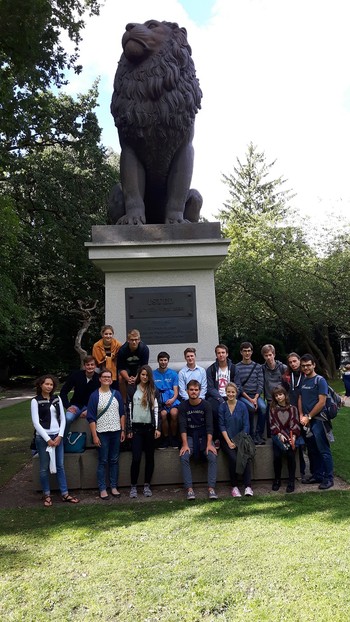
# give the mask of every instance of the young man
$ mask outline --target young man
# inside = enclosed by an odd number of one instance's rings
[[[312,435],[306,434],[306,441],[313,468],[311,476],[305,483],[319,483],[319,490],[325,490],[334,486],[333,473],[333,461],[329,443],[325,428],[329,423],[320,415],[324,410],[328,393],[328,386],[326,380],[321,376],[316,374],[315,367],[315,361],[312,355],[306,354],[301,357],[301,369],[304,375],[301,381],[300,394],[298,402],[298,407],[301,426],[302,425],[310,430]]]
[[[162,423],[162,431],[161,448],[166,448],[170,446],[177,449],[179,445],[177,434],[178,411],[177,406],[181,403],[178,399],[179,383],[177,372],[168,367],[170,356],[167,352],[160,352],[157,357],[158,365],[158,369],[153,371],[154,383],[160,394],[160,412]],[[169,416],[170,418],[170,436],[169,433]]]
[[[302,373],[300,365],[300,357],[297,353],[291,352],[287,357],[287,370],[284,375],[283,380],[286,387],[288,391],[291,405],[298,407],[298,399],[300,391],[300,385],[302,377]]]
[[[219,438],[218,415],[219,405],[226,400],[226,387],[229,382],[234,382],[240,394],[241,389],[239,373],[236,369],[236,367],[228,357],[228,348],[225,344],[220,344],[215,347],[216,361],[206,369],[207,380],[207,390],[206,399],[211,405],[213,415],[214,437],[215,440]]]
[[[283,384],[282,378],[287,370],[287,366],[275,359],[275,347],[271,344],[267,344],[262,347],[261,352],[265,362],[262,366],[264,381],[264,396],[267,403],[267,407],[265,416],[267,428],[267,433],[269,437],[271,436],[269,422],[269,409],[272,399],[272,391],[274,388]]]
[[[119,348],[117,359],[117,366],[119,377],[119,383],[120,391],[125,402],[126,400],[127,392],[129,385],[132,389],[134,385],[138,369],[143,365],[148,364],[149,356],[149,349],[147,345],[141,341],[140,333],[137,329],[133,329],[128,333],[126,342]]]
[[[73,371],[69,376],[61,388],[60,395],[63,405],[66,410],[66,425],[64,437],[66,439],[70,429],[71,423],[76,419],[80,417],[85,418],[87,413],[87,406],[90,395],[100,386],[99,379],[99,375],[95,372],[96,364],[94,357],[90,355],[85,357],[83,362],[84,368],[79,370]],[[74,391],[71,399],[69,400],[68,394],[73,390]]]
[[[208,462],[208,495],[209,499],[214,500],[218,498],[215,491],[217,467],[217,451],[212,441],[213,429],[212,414],[210,404],[200,397],[201,387],[200,383],[196,380],[190,380],[187,385],[188,399],[182,402],[179,407],[179,425],[182,443],[180,451],[180,458],[185,490],[187,488],[187,500],[195,500],[195,494],[193,488],[190,461],[190,457],[201,458],[205,457]]]
[[[203,367],[196,365],[196,349],[192,347],[187,347],[184,352],[184,356],[187,364],[179,371],[179,394],[182,400],[188,400],[187,385],[189,381],[195,379],[201,384],[200,395],[201,399],[205,399],[207,388],[207,379],[206,372]]]
[[[250,433],[256,445],[262,445],[266,443],[263,437],[265,426],[265,422],[266,404],[261,395],[264,383],[263,379],[262,366],[256,362],[252,361],[253,347],[250,342],[243,342],[240,346],[240,352],[242,357],[242,361],[236,364],[236,368],[239,374],[242,391],[240,399],[248,408],[250,424]],[[254,434],[254,414],[257,414],[257,421],[256,430]]]

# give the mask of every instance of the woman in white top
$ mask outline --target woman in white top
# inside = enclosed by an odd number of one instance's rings
[[[37,395],[31,402],[31,415],[36,434],[35,435],[36,448],[39,456],[40,472],[40,479],[43,492],[44,507],[52,507],[52,501],[49,481],[50,453],[55,452],[51,459],[52,463],[56,465],[57,479],[61,494],[62,501],[72,503],[78,503],[79,499],[69,494],[67,486],[66,477],[64,469],[64,453],[63,438],[65,426],[65,415],[63,406],[60,397],[54,394],[55,389],[57,388],[58,382],[56,378],[50,374],[46,374],[37,379],[35,383]]]
[[[90,426],[93,442],[98,450],[98,456],[97,479],[100,498],[103,500],[108,500],[109,496],[107,492],[106,481],[106,470],[108,464],[109,470],[109,483],[112,496],[117,497],[121,497],[118,488],[119,462],[120,442],[123,442],[125,438],[125,421],[124,404],[120,392],[111,388],[113,381],[113,376],[111,370],[105,369],[99,373],[100,388],[93,392],[89,399],[87,410],[87,420]]]
[[[129,498],[137,498],[137,482],[139,474],[142,452],[145,451],[145,474],[143,494],[147,497],[153,496],[150,488],[150,484],[154,468],[154,458],[155,440],[159,438],[161,433],[160,430],[161,421],[158,415],[158,393],[154,383],[152,369],[147,365],[142,365],[138,371],[135,382],[135,390],[130,402],[128,412],[128,438],[132,439],[131,488]]]

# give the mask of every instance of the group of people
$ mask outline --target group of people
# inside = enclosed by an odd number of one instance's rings
[[[92,355],[85,358],[83,369],[73,372],[64,384],[59,397],[55,395],[57,380],[49,373],[36,381],[37,395],[32,401],[31,409],[40,464],[40,478],[46,507],[52,505],[49,484],[49,466],[55,457],[58,483],[63,501],[77,504],[79,500],[68,492],[64,470],[64,441],[74,420],[79,417],[86,417],[90,427],[93,442],[98,451],[97,481],[100,498],[119,497],[118,476],[120,447],[128,438],[132,453],[130,498],[136,498],[142,453],[146,453],[143,493],[146,497],[152,496],[151,483],[154,467],[154,454],[157,443],[161,449],[178,448],[186,496],[189,501],[195,499],[191,469],[191,458],[206,460],[208,465],[208,499],[217,499],[216,489],[217,453],[220,447],[227,457],[232,497],[240,497],[239,480],[242,475],[245,496],[252,496],[251,468],[257,445],[266,444],[266,435],[272,439],[274,474],[272,489],[276,491],[281,487],[282,464],[285,456],[288,469],[287,493],[294,492],[297,447],[306,447],[311,474],[307,478],[304,451],[299,452],[301,481],[308,484],[317,483],[322,491],[333,486],[333,465],[330,443],[332,434],[324,413],[328,389],[327,381],[315,371],[315,360],[309,353],[301,357],[294,352],[287,356],[287,365],[275,359],[275,346],[266,343],[260,351],[265,362],[261,364],[252,361],[253,347],[249,341],[240,345],[241,361],[235,364],[229,359],[227,346],[221,343],[215,347],[216,360],[206,370],[196,363],[196,349],[190,346],[184,350],[185,366],[178,372],[169,368],[170,355],[164,351],[158,352],[158,368],[154,370],[148,365],[149,350],[136,329],[130,331],[124,344],[115,339],[113,327],[107,324],[101,328],[101,339],[93,345]],[[109,493],[106,480],[107,466],[109,474]]]

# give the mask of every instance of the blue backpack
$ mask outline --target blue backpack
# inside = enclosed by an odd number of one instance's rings
[[[337,394],[331,386],[327,384],[328,390],[328,394],[326,400],[325,408],[323,412],[326,414],[328,420],[334,419],[337,415],[340,408],[342,404],[342,400],[339,394]],[[315,384],[319,384],[320,375],[316,375],[315,380]]]

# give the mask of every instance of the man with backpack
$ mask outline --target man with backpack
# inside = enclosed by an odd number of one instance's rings
[[[306,354],[301,357],[301,369],[304,375],[301,382],[300,393],[298,404],[299,415],[301,424],[307,430],[306,437],[306,442],[312,467],[311,477],[304,481],[308,484],[319,483],[319,490],[325,490],[330,488],[334,485],[333,474],[333,459],[327,434],[330,430],[330,426],[325,415],[328,392],[328,385],[325,379],[321,376],[316,374],[315,369],[316,365],[312,354]]]
[[[287,366],[275,359],[275,347],[271,344],[265,344],[261,349],[261,354],[265,361],[265,362],[262,366],[264,381],[264,396],[267,403],[266,416],[267,435],[271,438],[269,419],[269,410],[272,399],[272,392],[275,387],[283,385],[283,376],[287,370]]]
[[[240,346],[240,352],[242,357],[242,361],[236,364],[236,369],[239,374],[242,391],[239,400],[243,402],[248,408],[250,425],[250,434],[253,440],[256,445],[264,445],[265,441],[263,437],[265,426],[265,421],[266,405],[264,400],[261,395],[264,383],[263,379],[262,366],[252,360],[253,348],[251,342],[243,342]],[[254,433],[254,415],[257,414],[257,419],[256,430]]]

